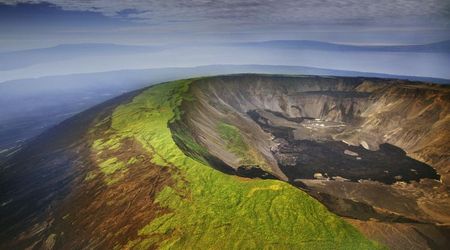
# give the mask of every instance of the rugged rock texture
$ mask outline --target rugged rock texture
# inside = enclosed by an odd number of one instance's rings
[[[250,165],[252,169],[258,168],[269,174],[306,190],[336,213],[346,217],[364,220],[372,219],[387,223],[396,222],[409,229],[403,232],[415,231],[415,223],[450,225],[449,191],[450,175],[450,87],[398,80],[352,78],[254,75],[236,75],[206,78],[191,86],[189,93],[194,101],[184,102],[182,120],[171,128],[175,131],[181,127],[206,149],[197,158],[206,161],[229,173]],[[236,143],[224,137],[220,128],[223,124],[234,127],[241,138],[240,143],[245,144],[245,155],[234,149]],[[412,237],[421,242],[426,242],[428,238],[421,233],[404,237]],[[409,247],[418,249],[420,244],[411,243]],[[439,238],[447,238],[443,232]],[[363,225],[373,227],[373,223]],[[393,239],[385,239],[388,244]],[[187,154],[193,153],[186,149]]]
[[[449,142],[450,106],[450,88],[436,85],[407,82],[408,81],[355,78],[293,77],[241,75],[205,79],[191,88],[191,92],[197,101],[184,109],[186,113],[186,122],[194,128],[193,133],[199,134],[198,139],[204,144],[209,144],[211,154],[219,156],[232,166],[237,166],[238,162],[227,154],[227,150],[219,150],[220,142],[215,127],[218,121],[228,121],[243,130],[243,136],[250,140],[259,142],[254,144],[265,157],[268,165],[272,166],[272,171],[278,173],[272,157],[267,151],[267,144],[276,145],[272,142],[267,142],[267,134],[249,119],[248,112],[258,112],[276,126],[291,128],[296,140],[333,141],[342,141],[349,145],[362,146],[369,150],[376,151],[381,144],[388,143],[403,149],[410,157],[424,162],[437,169],[444,183],[448,183],[450,163]],[[305,122],[294,120],[309,118]]]

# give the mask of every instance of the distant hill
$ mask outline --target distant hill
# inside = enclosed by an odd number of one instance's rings
[[[187,48],[194,45],[179,45],[174,47],[166,46],[146,46],[124,45],[101,43],[87,43],[83,44],[64,44],[46,48],[42,48],[5,52],[0,53],[0,71],[14,70],[39,64],[70,60],[71,59],[91,57],[108,56],[130,55],[142,53],[151,53],[169,49],[179,49]],[[212,44],[205,43],[204,47],[228,47],[235,48],[268,50],[274,49],[308,50],[323,51],[356,52],[395,52],[418,53],[422,52],[435,53],[450,53],[450,40],[434,43],[419,45],[381,46],[368,46],[350,45],[304,40],[273,40],[269,41],[238,43]]]
[[[141,46],[123,45],[100,43],[88,43],[86,44],[64,44],[46,48],[31,49],[9,52],[0,53],[0,70],[10,70],[29,66],[41,63],[43,63],[64,60],[80,57],[95,56],[104,56],[139,53],[149,53],[161,50],[161,47],[151,46]]]
[[[339,51],[358,51],[389,52],[413,52],[446,53],[450,53],[450,40],[420,45],[406,45],[384,46],[371,46],[353,45],[339,44],[324,42],[305,40],[273,40],[271,41],[239,43],[226,44],[229,46],[234,46],[254,48],[265,48],[288,49],[300,49],[321,50],[328,51],[326,50]]]

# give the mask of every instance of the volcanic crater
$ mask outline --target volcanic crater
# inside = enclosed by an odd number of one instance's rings
[[[81,249],[149,249],[161,247],[186,249],[195,245],[205,249],[230,248],[264,248],[270,246],[281,249],[304,248],[375,249],[387,246],[392,249],[447,249],[450,239],[450,87],[441,85],[390,79],[335,77],[242,74],[189,79],[165,83],[123,95],[74,116],[36,138],[1,166],[0,187],[1,215],[0,249]]]
[[[424,178],[439,180],[440,176],[432,166],[441,167],[447,163],[445,147],[435,148],[436,151],[429,152],[425,150],[443,138],[439,132],[445,128],[445,123],[438,124],[447,114],[449,96],[447,89],[442,90],[432,86],[386,83],[386,81],[311,77],[306,78],[282,77],[229,76],[218,78],[209,78],[191,87],[190,93],[196,101],[184,102],[182,125],[208,152],[205,158],[214,159],[212,164],[222,168],[226,166],[236,170],[240,168],[259,168],[281,179],[293,181],[297,179],[335,179],[355,181],[372,180],[390,184],[400,181],[418,181]],[[248,155],[234,153],[229,141],[220,134],[220,126],[228,126],[236,129],[243,138],[242,142],[248,145]],[[435,159],[436,153],[442,153],[442,159]],[[439,103],[441,99],[448,102]],[[173,125],[174,131],[178,127]]]
[[[183,102],[181,119],[170,126],[174,134],[189,134],[203,150],[191,150],[180,137],[174,136],[175,141],[185,153],[226,173],[247,177],[274,178],[286,181],[306,191],[326,205],[329,209],[342,216],[358,219],[374,218],[379,221],[394,222],[437,222],[435,215],[439,215],[440,223],[450,223],[447,209],[450,166],[449,148],[450,122],[449,110],[450,104],[450,89],[444,86],[396,80],[353,78],[253,75],[234,75],[201,79],[189,89],[191,99]],[[431,203],[443,205],[439,209]]]

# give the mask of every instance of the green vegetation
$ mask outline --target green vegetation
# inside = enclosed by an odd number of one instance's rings
[[[131,165],[137,163],[138,161],[139,160],[135,157],[132,157],[128,160],[127,165]]]
[[[241,131],[236,127],[232,125],[224,123],[220,123],[217,129],[221,138],[225,141],[228,150],[235,155],[240,158],[240,165],[253,165],[258,166],[262,169],[268,172],[272,172],[271,171],[270,167],[268,167],[263,158],[258,152],[247,144],[241,134]]]
[[[85,177],[84,181],[85,179],[85,181],[89,181],[95,178],[97,175],[94,171],[89,171]]]
[[[93,146],[92,144],[93,149],[99,151],[107,149],[108,150],[114,150],[119,148],[120,146],[120,142],[121,138],[117,136],[112,136],[114,137],[109,138],[106,140],[102,139],[98,139],[94,141]]]
[[[218,127],[218,131],[221,137],[227,144],[227,148],[234,154],[241,157],[241,158],[245,158],[249,149],[247,145],[241,135],[239,129],[232,125],[224,123],[220,123]]]
[[[282,181],[272,180],[246,179],[224,174],[187,156],[178,148],[167,125],[180,117],[179,107],[184,99],[190,97],[187,93],[190,85],[195,79],[167,83],[155,86],[144,91],[130,102],[117,108],[112,115],[111,130],[115,132],[114,137],[124,138],[129,137],[139,141],[152,157],[152,162],[160,166],[174,169],[172,178],[176,183],[170,187],[166,186],[157,196],[155,201],[161,206],[168,208],[169,212],[163,214],[151,221],[138,232],[138,238],[129,241],[126,248],[145,249],[155,244],[162,249],[260,249],[264,248],[281,249],[367,249],[380,248],[376,244],[364,238],[357,230],[335,215],[331,213],[321,204],[300,190]],[[246,150],[245,142],[237,136],[235,128],[229,125],[221,125],[219,129],[224,138],[228,140],[232,150]],[[104,161],[103,173],[113,173],[124,166],[114,159],[108,159],[109,168]]]
[[[128,165],[134,164],[137,160],[134,156],[129,159],[124,161],[119,159],[116,157],[109,158],[104,156],[103,154],[109,153],[120,148],[121,146],[122,137],[117,135],[113,135],[112,138],[106,139],[98,139],[94,141],[91,147],[92,152],[95,152],[96,154],[95,160],[98,166],[98,170],[89,171],[85,177],[84,181],[91,181],[99,176],[103,176],[103,180],[107,185],[111,185],[118,182],[124,175],[128,169],[127,170]]]
[[[183,145],[195,159],[200,160],[202,163],[207,164],[207,162],[205,158],[203,158],[209,154],[206,148],[199,144],[188,134],[187,129],[187,128],[182,127],[184,128],[177,128],[176,130],[172,130],[172,134],[174,139],[178,146],[179,145]]]
[[[116,158],[114,157],[100,163],[99,166],[102,172],[106,175],[112,174],[117,171],[124,168],[126,164],[120,161]]]

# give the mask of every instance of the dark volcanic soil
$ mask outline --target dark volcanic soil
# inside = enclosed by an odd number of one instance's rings
[[[0,229],[0,249],[112,249],[118,244],[126,244],[130,235],[134,235],[151,219],[164,212],[153,200],[162,187],[171,183],[168,169],[163,169],[152,163],[138,142],[131,141],[124,143],[127,148],[121,148],[113,153],[116,158],[126,157],[129,153],[140,155],[138,161],[126,175],[120,185],[109,188],[100,180],[95,180],[86,184],[85,177],[88,172],[98,168],[94,161],[97,155],[91,153],[91,144],[97,139],[104,137],[106,122],[101,126],[95,126],[101,121],[109,117],[116,107],[131,100],[139,91],[134,91],[111,100],[79,114],[34,139],[30,144],[3,165],[0,174]],[[58,232],[62,232],[55,241],[55,234]],[[134,217],[129,216],[132,209]]]
[[[439,179],[439,176],[431,166],[408,157],[402,149],[393,145],[386,143],[380,145],[379,150],[375,151],[368,150],[361,146],[351,146],[339,141],[326,141],[296,140],[290,128],[270,125],[270,122],[262,118],[257,111],[252,110],[247,113],[263,130],[273,135],[274,141],[279,145],[271,150],[281,169],[291,181],[298,179],[315,179],[314,174],[320,174],[325,178],[331,178],[339,176],[352,181],[357,181],[361,179],[379,181],[387,184],[391,184],[397,181],[417,181],[423,178]],[[307,118],[298,117],[288,119],[289,121],[300,122]]]

